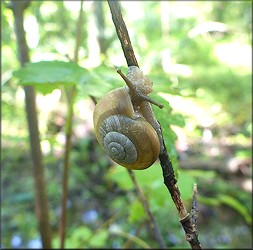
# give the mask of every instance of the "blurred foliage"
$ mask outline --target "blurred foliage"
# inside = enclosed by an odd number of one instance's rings
[[[107,2],[85,2],[83,10],[85,12],[79,66],[69,61],[73,56],[76,37],[76,24],[80,3],[64,1],[32,1],[25,14],[25,27],[32,62],[20,70],[18,62],[12,12],[8,7],[9,1],[1,2],[2,10],[2,137],[2,232],[1,248],[40,248],[40,243],[34,211],[34,199],[31,161],[24,103],[24,93],[21,85],[32,84],[38,92],[38,111],[41,135],[41,144],[44,156],[51,225],[53,229],[53,247],[59,247],[58,226],[61,192],[59,188],[61,182],[64,140],[65,106],[62,89],[75,84],[78,91],[75,106],[73,145],[69,183],[68,216],[66,247],[93,248],[109,247],[116,248],[139,248],[158,247],[149,228],[147,218],[126,170],[113,164],[98,145],[92,130],[92,110],[94,106],[89,100],[90,95],[97,99],[113,89],[124,85],[116,70],[118,66],[126,73],[127,68],[120,44],[116,36]],[[169,1],[128,2],[122,1],[122,11],[139,64],[154,83],[154,91],[151,96],[166,107],[162,110],[154,107],[154,112],[162,127],[166,146],[177,175],[179,188],[188,211],[191,207],[192,185],[197,182],[200,194],[198,198],[201,211],[199,225],[199,239],[205,248],[248,248],[252,244],[251,235],[252,212],[251,195],[226,177],[220,176],[214,171],[180,169],[179,160],[183,157],[176,148],[177,134],[173,128],[182,128],[192,147],[189,153],[210,162],[213,156],[207,153],[199,143],[206,127],[212,131],[213,139],[240,146],[231,155],[243,159],[251,159],[252,153],[249,147],[252,135],[251,58],[252,3],[248,1],[173,2]],[[162,171],[158,163],[144,171],[135,171],[135,175],[147,199],[168,247],[184,248],[189,247],[178,219],[176,209],[162,180]],[[213,29],[214,22],[224,24],[225,30]],[[228,158],[230,154],[222,153],[217,158]],[[60,90],[59,101],[55,96],[54,90]],[[99,19],[95,8],[103,10]],[[54,107],[48,100],[57,102]],[[206,117],[212,121],[207,123]]]

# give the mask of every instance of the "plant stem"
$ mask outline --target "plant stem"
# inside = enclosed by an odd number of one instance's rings
[[[128,172],[133,183],[135,187],[139,198],[143,206],[148,218],[150,227],[154,234],[155,238],[158,243],[160,248],[162,249],[166,249],[166,246],[164,242],[161,234],[159,229],[157,225],[154,217],[149,206],[149,204],[136,179],[133,171],[128,169]]]
[[[62,187],[62,192],[61,213],[59,230],[60,242],[60,248],[63,249],[65,242],[65,233],[67,217],[67,203],[68,187],[68,183],[70,159],[70,154],[72,146],[71,139],[72,135],[73,119],[74,108],[74,104],[76,93],[76,87],[74,84],[66,94],[67,100],[67,117],[65,127],[65,135],[66,141],[64,151],[64,164],[63,168]],[[78,54],[81,42],[82,33],[83,11],[82,12],[83,6],[83,0],[81,0],[80,5],[79,17],[78,18],[76,30],[76,43],[74,53],[74,62],[77,63],[78,61]]]
[[[35,211],[37,218],[39,226],[39,230],[41,235],[42,243],[43,248],[47,249],[51,249],[51,231],[49,221],[48,201],[47,200],[45,184],[44,169],[40,144],[40,138],[38,124],[36,105],[36,96],[34,88],[31,86],[24,86],[27,119],[30,139],[31,153],[33,164],[33,175],[35,187]],[[29,1],[11,1],[10,7],[13,12],[15,24],[15,29],[17,40],[19,59],[21,66],[30,61],[23,23],[24,21],[24,11],[29,5]]]
[[[151,249],[151,248],[146,242],[139,238],[135,236],[128,233],[124,232],[120,230],[110,231],[111,234],[114,234],[125,238],[129,240],[130,241],[134,242],[138,245],[143,249]]]
[[[194,183],[193,190],[192,208],[191,213],[193,226],[194,225],[196,228],[197,231],[197,224],[198,214],[197,199],[197,193],[198,193],[197,189],[197,185],[198,184]]]
[[[62,208],[60,220],[60,226],[59,230],[60,236],[60,248],[62,249],[64,248],[65,238],[66,221],[67,217],[67,200],[68,186],[69,166],[69,162],[71,149],[72,145],[71,146],[72,126],[72,120],[73,116],[74,106],[75,87],[73,85],[69,98],[70,102],[68,104],[68,109],[66,122],[65,127],[65,136],[66,140],[64,152],[64,161],[62,183],[62,199],[61,208]]]

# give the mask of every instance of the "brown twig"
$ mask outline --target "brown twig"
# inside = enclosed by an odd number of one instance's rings
[[[198,184],[194,183],[193,190],[192,208],[191,212],[193,227],[194,225],[197,231],[197,222],[198,214],[197,199],[197,185]]]
[[[162,131],[160,127],[159,134],[160,140],[162,144],[161,147],[161,151],[159,157],[161,165],[163,171],[164,183],[168,189],[174,202],[178,212],[180,220],[186,234],[186,239],[190,244],[193,249],[201,249],[200,243],[198,240],[198,235],[194,224],[192,223],[190,214],[187,211],[183,203],[178,186],[176,185],[177,181],[175,177],[173,168],[163,139]],[[139,66],[135,56],[128,33],[127,29],[121,14],[120,6],[118,1],[111,1],[107,0],[111,11],[112,17],[116,30],[119,39],[121,43],[122,47],[128,66]]]
[[[109,6],[112,14],[112,18],[120,41],[124,52],[125,57],[127,61],[128,66],[135,66],[139,67],[133,50],[126,26],[122,17],[120,7],[117,1],[108,1]],[[156,223],[147,201],[135,178],[134,174],[132,170],[128,170],[129,175],[132,180],[137,191],[138,196],[145,210],[149,220],[151,229],[152,230],[157,241],[161,249],[167,248],[166,247],[162,237],[159,229]]]
[[[47,201],[45,181],[44,172],[44,167],[42,158],[42,154],[40,144],[40,139],[38,121],[37,117],[36,102],[36,94],[33,86],[24,86],[26,110],[27,117],[30,140],[31,153],[33,164],[33,174],[35,189],[35,211],[38,221],[39,229],[41,236],[42,244],[43,248],[47,249],[51,249],[51,230],[49,220],[48,201]],[[24,13],[25,9],[30,5],[30,1],[11,1],[10,6],[13,12],[14,18],[14,23],[17,41],[19,60],[21,66],[23,66],[30,61],[29,58],[29,53],[25,35],[25,32],[23,24],[24,22]]]
[[[138,64],[138,63],[133,50],[129,35],[128,36],[128,31],[125,24],[124,20],[123,20],[120,8],[118,1],[110,1],[108,0],[108,2],[112,15],[112,19],[114,23],[118,37],[121,43],[122,48],[127,62],[128,66],[135,66],[139,67]]]
[[[128,66],[135,66],[139,67],[138,64],[137,60],[134,53],[125,23],[122,17],[120,7],[117,1],[108,1],[109,6],[112,14],[112,18],[115,26],[116,27],[116,31],[120,41]],[[148,217],[150,224],[151,230],[152,230],[157,241],[161,249],[165,249],[166,247],[159,229],[156,223],[145,196],[144,195],[135,178],[134,174],[132,170],[128,170],[129,175],[133,182],[136,189],[141,202]]]

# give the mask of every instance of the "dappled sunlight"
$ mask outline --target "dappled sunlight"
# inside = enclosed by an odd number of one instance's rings
[[[196,104],[195,99],[190,98],[186,98],[179,96],[173,96],[168,94],[160,93],[161,96],[168,101],[175,112],[179,112],[187,117],[190,116],[192,120],[193,119],[200,125],[204,127],[209,127],[213,125],[215,121],[214,119],[214,115],[216,115],[212,112],[212,108],[207,111],[205,106],[200,106],[197,102]],[[214,109],[215,113],[218,112],[216,111],[218,110]],[[187,128],[187,123],[186,126]]]
[[[68,9],[73,16],[77,17],[79,13],[80,7],[80,1],[63,1],[64,6],[65,6],[67,10]],[[83,5],[83,9],[88,10],[90,10],[92,5],[92,2],[90,1],[84,1]]]
[[[127,16],[126,19],[128,23],[131,22],[135,23],[133,22],[135,21],[142,20],[144,18],[145,14],[142,3],[138,1],[129,1],[125,0],[127,1],[122,1],[122,6],[126,11],[127,12],[126,15]],[[127,17],[130,19],[131,16],[131,20],[128,20]]]
[[[39,25],[36,19],[33,15],[28,15],[24,22],[24,26],[26,33],[26,37],[28,46],[32,49],[36,48],[38,46],[39,42]]]
[[[76,107],[75,112],[78,117],[80,117],[80,120],[75,128],[75,135],[79,138],[84,138],[88,136],[94,128],[93,127],[93,118],[94,102],[91,100],[80,100],[82,101],[78,101]]]
[[[52,93],[45,95],[38,95],[37,98],[37,102],[38,108],[39,108],[41,112],[48,113],[52,112],[56,107],[59,102],[60,99],[62,94],[61,91],[62,90],[56,89],[52,91]]]
[[[225,33],[229,31],[229,30],[226,24],[218,22],[203,22],[205,23],[201,23],[196,26],[188,32],[189,37],[192,38],[196,37],[198,35],[207,34],[205,33],[212,32],[216,32]]]
[[[41,144],[40,142],[41,148],[43,155],[49,154],[51,151],[51,145],[49,141],[47,140],[41,140]]]
[[[248,180],[244,180],[242,183],[242,186],[244,190],[252,193],[252,179],[246,179]]]
[[[53,15],[57,10],[57,6],[54,2],[50,2],[47,4],[42,4],[40,8],[41,14],[42,12],[44,17],[45,17]],[[75,5],[74,2],[73,5]]]
[[[171,4],[171,14],[176,17],[179,18],[188,18],[197,16],[201,16],[209,6],[209,5],[208,1],[205,6],[202,6],[205,8],[200,8],[200,6],[198,2],[190,1],[172,1]]]
[[[52,93],[46,95],[38,94],[36,100],[37,107],[39,112],[39,118],[40,130],[46,132],[48,129],[48,122],[50,119],[51,113],[55,110],[59,109],[60,108],[59,101],[62,95],[61,92],[61,90],[57,89],[56,89],[52,91]]]
[[[188,77],[192,76],[192,70],[190,66],[181,64],[176,64],[178,63],[173,62],[173,57],[172,59],[170,49],[164,49],[161,54],[162,60],[162,64],[164,72],[173,76],[174,75],[179,76]]]
[[[214,50],[215,54],[222,64],[223,63],[224,63],[230,66],[236,67],[237,66],[245,67],[249,69],[253,68],[252,67],[252,48],[251,46],[246,44],[242,44],[238,42],[232,42],[230,43],[226,43],[216,44],[214,48]]]
[[[83,63],[85,67],[89,68],[98,66],[101,63],[100,58],[100,50],[97,38],[98,34],[98,31],[96,27],[94,17],[91,17],[88,21],[89,23],[87,32],[88,32],[87,44],[87,48],[89,52],[87,60]]]

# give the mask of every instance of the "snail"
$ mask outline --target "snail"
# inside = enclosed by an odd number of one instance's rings
[[[152,83],[147,76],[143,75],[143,72],[136,66],[129,66],[126,77],[119,68],[117,71],[126,83],[126,86],[113,90],[108,93],[96,104],[93,116],[94,129],[98,142],[104,149],[107,155],[109,155],[111,159],[120,165],[129,169],[139,170],[149,168],[156,160],[160,152],[160,141],[154,122],[152,122],[154,119],[153,114],[144,104],[148,104],[151,110],[151,103],[161,108],[164,106],[147,96],[152,90]]]

